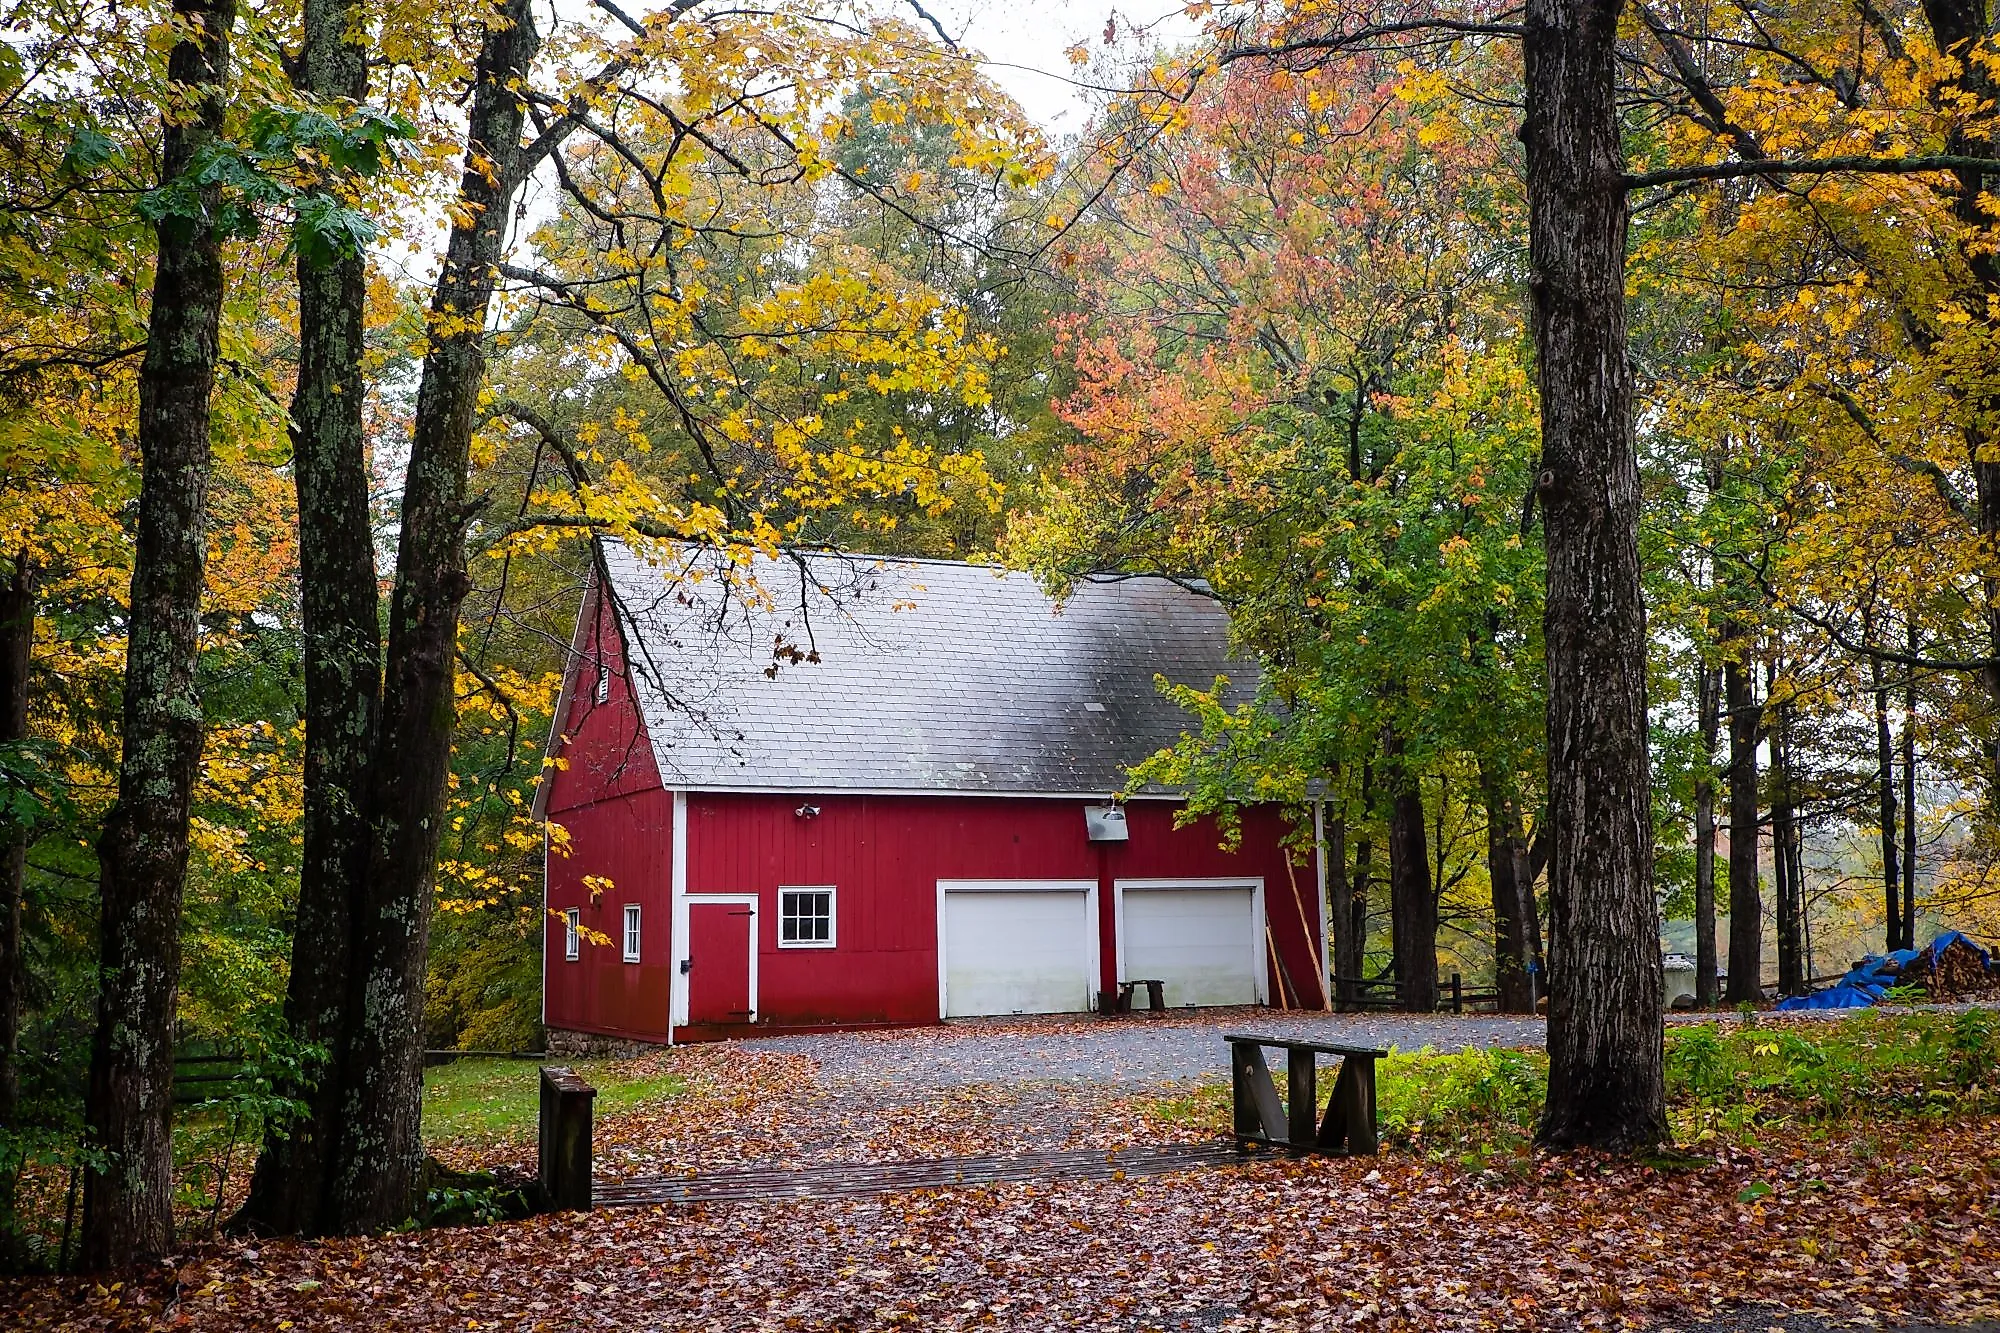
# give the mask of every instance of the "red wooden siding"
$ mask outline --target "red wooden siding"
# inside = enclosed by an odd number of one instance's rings
[[[545,1021],[553,1027],[666,1040],[672,974],[670,848],[672,802],[670,794],[656,790],[572,808],[560,815],[571,836],[571,856],[549,856],[547,902],[556,914],[545,921]],[[564,958],[564,925],[558,914],[570,906],[578,908],[581,924],[609,938],[607,943],[582,942],[576,962]],[[623,962],[623,909],[628,902],[641,905],[641,962]],[[585,875],[611,880],[611,886],[593,895]]]
[[[673,797],[661,787],[651,748],[623,671],[623,656],[607,608],[585,627],[581,668],[575,676],[565,728],[569,741],[559,750],[568,767],[549,769],[548,817],[568,834],[571,855],[550,854],[547,859],[544,955],[544,1016],[551,1027],[663,1040],[667,1038],[672,970],[670,852]],[[609,943],[582,943],[578,961],[565,960],[563,909],[577,907],[582,925],[609,938]],[[623,962],[623,908],[628,902],[642,905],[641,962]],[[600,641],[611,675],[608,701],[596,704],[594,690]],[[584,877],[611,881],[610,887],[594,893]]]
[[[1128,808],[1129,842],[1091,844],[1084,835],[1083,800],[992,797],[863,797],[692,793],[689,797],[688,892],[758,894],[759,1020],[780,1027],[843,1023],[927,1023],[937,1021],[937,882],[941,879],[1096,879],[1099,883],[1101,988],[1116,983],[1112,887],[1114,879],[1261,876],[1265,885],[1266,916],[1289,978],[1284,990],[1294,1003],[1317,1008],[1318,895],[1310,859],[1288,870],[1278,842],[1285,825],[1276,809],[1254,809],[1246,817],[1241,851],[1223,852],[1208,820],[1175,830],[1172,802],[1134,801]],[[777,946],[777,888],[826,884],[837,886],[837,949],[784,949]],[[1269,995],[1280,996],[1280,977],[1270,968]],[[802,804],[819,807],[815,818],[796,814]]]
[[[661,781],[630,686],[625,677],[623,648],[608,605],[593,595],[592,610],[586,613],[580,664],[573,679],[563,733],[568,739],[558,752],[566,767],[551,770],[547,810],[552,818],[561,810],[619,795],[659,788]],[[599,660],[610,670],[608,699],[601,705],[594,698]]]

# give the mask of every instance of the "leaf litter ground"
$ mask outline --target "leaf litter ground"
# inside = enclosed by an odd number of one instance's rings
[[[1996,1318],[2000,1305],[2000,1119],[1909,1119],[1867,1128],[1767,1136],[1684,1166],[1652,1167],[1575,1155],[1538,1158],[1514,1172],[1477,1172],[1400,1153],[1373,1159],[1289,1161],[1141,1179],[959,1188],[862,1199],[652,1207],[360,1240],[210,1245],[115,1285],[84,1280],[16,1281],[0,1287],[0,1323],[34,1329],[972,1329],[1067,1330],[1572,1329],[1692,1325],[1712,1312],[1759,1300],[1848,1320]],[[611,1116],[599,1124],[599,1168],[616,1175],[1090,1146],[1107,1148],[1209,1136],[1212,1128],[1146,1115],[1159,1093],[1129,1084],[982,1083],[868,1093],[851,1078],[823,1079],[805,1054],[715,1046],[660,1051],[634,1062],[634,1075],[680,1074],[685,1095]],[[523,1165],[532,1145],[504,1138],[458,1146],[455,1165]]]

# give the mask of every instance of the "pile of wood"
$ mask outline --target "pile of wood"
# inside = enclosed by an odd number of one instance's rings
[[[1926,947],[1902,969],[1899,983],[1924,987],[1932,1002],[1954,1002],[2000,995],[2000,967],[1991,966],[1985,952],[1961,935],[1954,935]]]

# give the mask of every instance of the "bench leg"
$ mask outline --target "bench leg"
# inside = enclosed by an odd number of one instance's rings
[[[1262,1051],[1255,1043],[1232,1043],[1232,1083],[1234,1131],[1238,1139],[1257,1138],[1278,1142],[1286,1142],[1286,1113],[1277,1093]]]
[[[1309,1151],[1316,1143],[1315,1129],[1318,1118],[1316,1080],[1318,1055],[1310,1050],[1291,1048],[1288,1052],[1287,1137],[1295,1152]]]
[[[1349,1056],[1343,1058],[1326,1114],[1317,1137],[1317,1146],[1321,1152],[1376,1156],[1380,1148],[1376,1122],[1375,1071],[1373,1058]]]
[[[1147,981],[1147,986],[1149,1007],[1152,1012],[1158,1013],[1164,1010],[1163,981]]]

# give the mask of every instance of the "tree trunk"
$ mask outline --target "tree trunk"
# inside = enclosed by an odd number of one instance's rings
[[[1482,796],[1487,815],[1487,859],[1494,921],[1495,977],[1498,1011],[1509,1013],[1533,1013],[1534,1001],[1531,967],[1537,955],[1538,923],[1524,822],[1509,782],[1487,765],[1481,765]]]
[[[1762,906],[1759,885],[1759,785],[1757,752],[1760,711],[1755,699],[1753,680],[1745,663],[1732,659],[1724,665],[1724,696],[1731,741],[1728,777],[1730,843],[1728,865],[1729,911],[1729,972],[1725,998],[1730,1003],[1756,1002],[1762,995]],[[1734,636],[1724,633],[1725,642]]]
[[[1992,39],[1991,24],[1985,0],[1925,0],[1922,8],[1937,51],[1954,61],[1952,75],[1939,80],[1932,102],[1942,110],[1956,103],[1991,105],[2000,95],[2000,84],[1988,62],[1972,55]],[[1993,313],[2000,298],[2000,257],[1987,240],[1991,225],[1988,176],[1977,170],[1958,170],[1953,214],[1962,226],[1961,254],[1978,289],[1977,304],[1989,340],[2000,329]],[[1982,386],[1961,395],[1962,433],[1976,494],[1976,522],[1983,543],[1989,550],[2000,538],[2000,458],[1989,435],[2000,397]],[[1986,626],[1989,664],[1977,673],[1981,684],[1994,703],[2000,704],[2000,578],[1989,561],[1983,576],[1983,616]],[[1945,152],[1964,157],[1991,158],[1995,144],[1986,120],[1951,115],[1954,126],[1945,139]],[[2000,813],[2000,727],[1987,736],[1989,809]]]
[[[474,508],[466,502],[468,456],[484,374],[483,340],[506,228],[522,169],[523,104],[514,89],[523,83],[540,44],[528,0],[504,0],[498,21],[487,28],[478,57],[459,210],[434,296],[401,513],[401,529],[377,738],[370,764],[372,845],[356,932],[336,1209],[339,1230],[373,1230],[409,1216],[423,1158],[420,1131],[424,973],[433,880],[455,721],[455,656],[459,608],[470,584],[464,565],[464,533]]]
[[[1897,825],[1898,817],[1893,739],[1888,714],[1888,691],[1883,678],[1883,664],[1878,657],[1870,662],[1875,726],[1880,844],[1882,857],[1885,915],[1885,950],[1891,952],[1911,946],[1903,934],[1900,904],[1901,874]]]
[[[1346,817],[1344,812],[1326,816],[1324,854],[1327,871],[1329,933],[1331,937],[1331,971],[1335,978],[1352,978],[1361,975],[1363,942],[1356,932],[1354,907],[1356,878],[1350,876],[1347,865]],[[1350,982],[1343,980],[1332,983],[1335,1008],[1344,1011],[1352,1008],[1353,988]]]
[[[1390,730],[1384,740],[1385,770],[1392,787],[1389,832],[1392,937],[1396,968],[1398,1008],[1408,1012],[1433,1012],[1437,1001],[1437,973],[1436,954],[1437,910],[1430,869],[1424,807],[1418,779],[1405,767],[1400,739]]]
[[[1915,892],[1918,840],[1915,729],[1918,698],[1915,671],[1907,671],[1904,695],[1904,719],[1901,736],[1903,779],[1902,934],[1906,947],[1916,948],[1916,923]],[[1906,627],[1907,654],[1914,658],[1918,647],[1918,636],[1913,615]]]
[[[1716,832],[1714,763],[1719,740],[1720,718],[1720,682],[1716,669],[1702,664],[1698,686],[1698,718],[1702,745],[1701,770],[1695,789],[1695,925],[1696,959],[1695,997],[1698,1007],[1711,1008],[1717,1000],[1718,962],[1716,939]]]
[[[1373,794],[1373,763],[1363,765],[1360,807],[1365,821],[1360,836],[1356,837],[1351,887],[1351,916],[1352,956],[1355,968],[1354,977],[1365,975],[1368,942],[1368,910],[1373,878],[1373,840],[1368,828],[1374,817]],[[1356,1006],[1371,997],[1370,993],[1356,986],[1351,997]]]
[[[290,413],[299,517],[305,693],[303,846],[286,1007],[287,1026],[294,1040],[321,1053],[297,1083],[278,1089],[306,1107],[298,1122],[271,1126],[238,1225],[263,1233],[317,1233],[330,1225],[328,1182],[338,1139],[353,924],[368,857],[367,779],[380,672],[379,606],[363,423],[363,355],[366,257],[359,253],[314,263],[302,251],[298,259],[300,365]],[[304,0],[302,53],[294,84],[318,103],[358,104],[368,92],[365,50],[351,38],[357,0]],[[327,180],[319,188],[331,193],[341,182]]]
[[[0,1127],[18,1124],[19,1078],[17,1061],[25,969],[22,947],[22,915],[27,850],[31,834],[29,826],[0,823]],[[36,574],[27,552],[16,553],[7,582],[0,584],[0,745],[19,744],[28,734],[28,683],[35,629]],[[18,1267],[16,1205],[20,1169],[0,1168],[0,1271]]]
[[[173,1247],[171,1109],[174,1015],[180,967],[180,915],[188,851],[188,819],[203,739],[203,715],[197,675],[199,616],[205,568],[205,506],[210,473],[210,414],[224,287],[221,239],[213,225],[220,193],[212,186],[199,193],[203,216],[162,220],[146,350],[139,375],[136,438],[142,469],[128,625],[119,792],[99,841],[101,904],[99,1002],[86,1105],[87,1140],[98,1155],[85,1170],[81,1262],[88,1270],[152,1261]],[[192,114],[166,117],[161,178],[171,183],[188,170],[202,147],[221,132],[234,0],[175,0],[179,39],[168,56],[168,82]]]
[[[0,825],[0,1125],[16,1124],[19,1087],[17,1059],[25,966],[22,954],[22,910],[29,828]],[[27,552],[14,555],[10,575],[0,587],[0,745],[19,744],[28,735],[28,676],[33,647],[36,607],[36,574]],[[0,1224],[11,1219],[11,1178],[0,1184]],[[0,1232],[0,1247],[6,1243],[6,1232]]]
[[[1650,875],[1652,852],[1646,689],[1647,642],[1638,545],[1640,490],[1631,419],[1632,392],[1624,303],[1624,264],[1628,215],[1616,88],[1619,0],[1529,0],[1524,12],[1525,116],[1531,267],[1545,468],[1538,481],[1546,534],[1550,858],[1549,1025],[1550,1082],[1540,1136],[1549,1143],[1636,1151],[1665,1140],[1661,957]]]
[[[1773,860],[1777,892],[1776,910],[1779,994],[1789,996],[1804,993],[1800,913],[1797,833],[1790,759],[1790,704],[1780,705],[1771,738]]]

